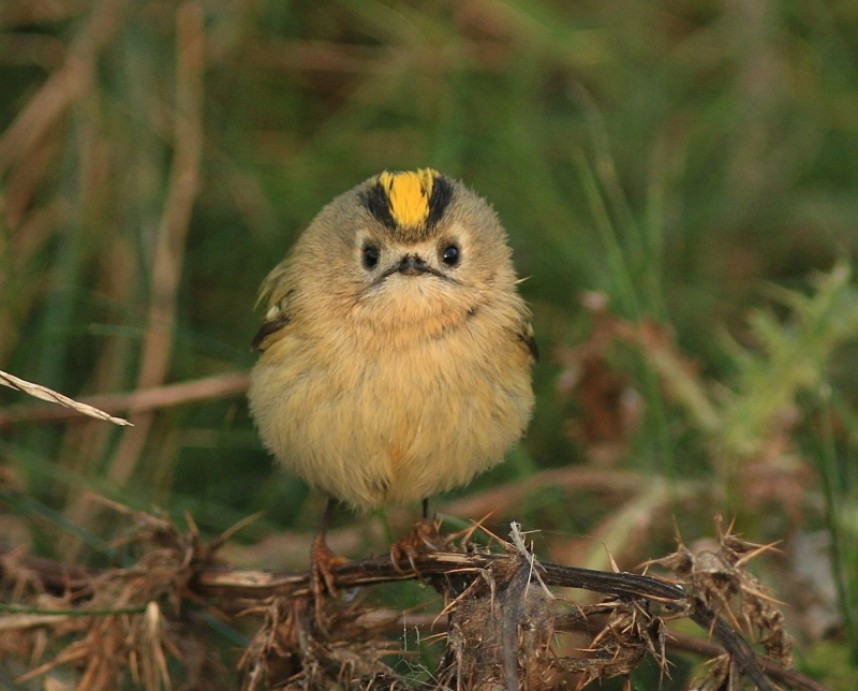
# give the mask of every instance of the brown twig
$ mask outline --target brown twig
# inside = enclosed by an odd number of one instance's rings
[[[604,496],[629,498],[645,487],[638,472],[582,466],[567,466],[538,471],[524,481],[519,479],[433,505],[441,516],[491,516],[492,521],[502,521],[518,513],[522,502],[544,487],[574,493],[590,492]],[[231,544],[227,546],[229,560],[233,563],[251,566],[262,564],[275,569],[294,569],[309,550],[311,537],[299,531],[281,531],[251,545]],[[329,530],[327,538],[330,545],[337,553],[348,554],[366,544],[367,532],[364,526],[349,525]],[[395,532],[404,532],[413,523],[414,513],[399,507],[390,507],[386,512],[387,521]],[[690,483],[677,483],[675,497],[694,493],[698,488]],[[374,525],[373,542],[380,547],[385,538],[380,526]]]
[[[682,588],[653,577],[628,573],[610,573],[537,561],[536,566],[544,583],[549,586],[583,589],[610,595],[622,599],[641,599],[664,606],[675,612],[683,611],[721,645],[706,643],[690,637],[670,634],[669,640],[675,647],[711,657],[728,652],[743,674],[764,691],[774,689],[766,676],[807,691],[824,691],[824,687],[799,674],[757,657],[745,641],[710,609],[690,599]],[[498,568],[519,555],[451,552],[431,552],[412,556],[413,565],[406,558],[395,565],[389,554],[353,561],[334,567],[333,574],[338,589],[345,591],[355,588],[416,579],[427,580],[451,574],[473,574]],[[311,595],[311,573],[278,573],[218,568],[202,563],[189,583],[192,599],[216,603],[223,610],[242,611],[260,606],[274,598],[305,598]],[[75,594],[73,599],[84,600],[92,595],[90,586],[94,579],[105,576],[106,571],[86,570],[28,557],[19,557],[20,562],[39,575],[46,588]],[[580,629],[581,617],[570,623],[561,616],[553,624],[557,630]],[[438,617],[423,616],[409,623],[438,622]],[[398,615],[389,614],[391,620],[401,629],[402,621]]]
[[[763,691],[772,689],[753,652],[746,642],[702,603],[690,603],[686,594],[681,588],[651,577],[627,573],[611,573],[541,562],[539,569],[546,584],[560,587],[584,589],[625,598],[641,598],[690,610],[690,617],[717,640],[734,658],[742,671]],[[473,571],[488,569],[509,557],[505,555],[446,553],[437,552],[413,557],[413,566],[406,561],[394,565],[389,555],[349,562],[333,569],[336,587],[342,590],[376,584],[442,575],[452,571]],[[260,572],[221,572],[210,571],[199,574],[195,587],[202,596],[220,599],[228,592],[240,599],[258,600],[278,593],[296,597],[310,595],[309,574],[279,575]]]

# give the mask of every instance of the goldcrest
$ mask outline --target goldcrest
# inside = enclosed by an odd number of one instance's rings
[[[497,464],[525,430],[534,404],[530,370],[536,356],[529,311],[520,295],[505,231],[489,204],[465,185],[428,168],[406,172],[382,172],[334,199],[317,215],[282,262],[272,270],[261,286],[260,299],[266,306],[264,321],[253,343],[261,355],[253,369],[248,401],[262,440],[284,467],[331,497],[364,511],[383,504],[415,502],[468,483],[475,475]]]

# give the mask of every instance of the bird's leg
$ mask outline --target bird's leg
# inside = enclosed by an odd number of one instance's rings
[[[418,572],[414,560],[418,554],[438,549],[438,544],[440,536],[440,522],[430,517],[429,508],[429,497],[422,500],[422,519],[415,523],[410,533],[392,545],[390,555],[394,568],[400,571],[399,562],[406,559],[414,572]]]
[[[335,597],[339,595],[332,571],[334,567],[347,561],[345,558],[334,554],[328,546],[326,540],[326,534],[337,500],[333,498],[328,498],[317,533],[312,543],[311,552],[311,586],[314,599],[317,621],[321,621],[320,616],[322,611],[326,591]]]

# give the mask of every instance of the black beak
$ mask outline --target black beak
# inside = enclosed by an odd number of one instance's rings
[[[429,272],[431,270],[424,260],[417,255],[413,254],[409,254],[404,256],[396,267],[396,270],[403,275],[414,276]]]
[[[398,273],[404,276],[411,276],[432,275],[444,281],[458,282],[456,280],[446,275],[437,269],[431,266],[422,258],[416,254],[406,254],[396,263],[392,264],[387,268],[373,281],[373,285],[377,285],[392,275]]]

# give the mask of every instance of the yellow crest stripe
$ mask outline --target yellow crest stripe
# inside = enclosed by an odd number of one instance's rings
[[[431,168],[424,168],[413,171],[391,173],[386,171],[379,175],[378,182],[384,189],[388,197],[390,213],[397,225],[405,228],[419,226],[427,221],[430,211],[430,200],[435,180],[440,174]]]

